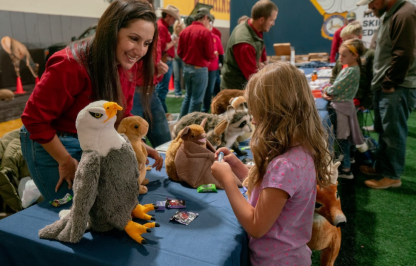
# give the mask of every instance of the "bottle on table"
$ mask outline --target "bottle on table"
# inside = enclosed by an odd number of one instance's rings
[[[313,71],[313,73],[311,77],[311,81],[313,81],[317,80],[318,76],[316,71]]]

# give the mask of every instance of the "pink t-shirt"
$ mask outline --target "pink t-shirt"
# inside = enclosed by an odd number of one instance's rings
[[[290,196],[277,220],[263,237],[257,239],[249,237],[250,258],[252,265],[291,265],[304,266],[311,265],[311,251],[306,244],[310,241],[312,230],[313,216],[316,198],[316,175],[314,163],[312,157],[300,147],[296,147],[291,149],[286,153],[277,157],[270,162],[268,166],[262,182],[253,189],[249,202],[255,208],[261,192],[262,188],[277,188],[286,191]]]

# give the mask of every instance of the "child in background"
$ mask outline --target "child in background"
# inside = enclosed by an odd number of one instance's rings
[[[306,244],[310,241],[316,196],[316,184],[323,186],[329,185],[329,173],[327,167],[331,161],[326,143],[325,132],[321,124],[310,88],[304,75],[288,62],[277,62],[266,66],[250,78],[245,91],[245,96],[256,128],[250,143],[255,165],[249,170],[229,149],[221,148],[217,151],[225,154],[223,161],[213,163],[212,174],[224,187],[235,215],[249,236],[250,260],[252,265],[311,265],[311,251]],[[247,178],[244,182],[248,188],[248,203],[238,188],[233,175],[241,179]]]
[[[353,175],[350,169],[351,165],[350,156],[350,148],[351,144],[349,139],[352,139],[353,144],[360,145],[364,143],[364,138],[359,127],[353,100],[358,90],[360,78],[360,67],[361,63],[360,56],[362,55],[364,48],[362,41],[358,39],[350,39],[342,43],[339,50],[339,59],[342,64],[347,66],[340,72],[332,85],[323,89],[323,98],[331,101],[331,107],[336,111],[336,137],[342,152],[343,156],[342,162],[339,171],[338,177],[352,179]]]
[[[364,47],[362,55],[360,57],[361,62],[360,69],[360,76],[359,87],[354,99],[358,99],[356,107],[362,110],[357,113],[358,120],[361,127],[365,126],[363,119],[363,111],[372,108],[373,102],[373,93],[371,90],[371,83],[373,76],[374,50]],[[341,37],[343,41],[354,39],[362,39],[363,31],[362,27],[359,21],[355,21],[348,24],[341,32]],[[332,76],[329,83],[333,84],[337,76],[345,65],[343,66],[338,59],[332,71]]]

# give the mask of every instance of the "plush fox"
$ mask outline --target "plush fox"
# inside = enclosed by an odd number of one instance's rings
[[[339,252],[341,244],[341,228],[339,227],[346,223],[346,218],[343,212],[342,212],[340,199],[338,195],[337,188],[338,168],[340,161],[335,163],[331,163],[331,183],[329,188],[322,188],[317,186],[316,206],[314,216],[312,234],[311,239],[307,245],[312,250],[321,250],[321,266],[333,266]]]

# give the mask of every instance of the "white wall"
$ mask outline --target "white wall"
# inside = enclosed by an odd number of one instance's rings
[[[99,18],[108,6],[110,4],[104,0],[0,0],[0,10],[31,13],[57,15],[87,17]]]

